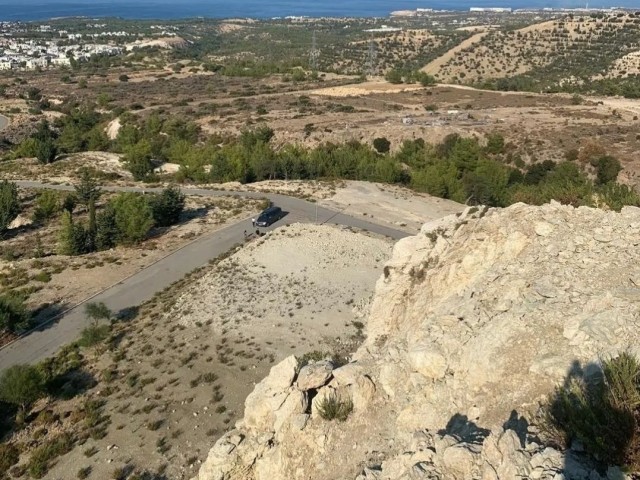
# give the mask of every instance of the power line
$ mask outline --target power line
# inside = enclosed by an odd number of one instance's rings
[[[377,72],[377,62],[376,64],[377,57],[377,53],[376,44],[372,34],[369,43],[367,59],[366,66],[366,71],[368,76],[375,76]]]
[[[312,40],[312,45],[309,56],[310,56],[309,64],[312,71],[318,71],[318,60],[320,55],[320,51],[317,46],[317,41],[316,32],[314,29]]]

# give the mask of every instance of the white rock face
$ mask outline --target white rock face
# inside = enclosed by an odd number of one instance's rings
[[[245,420],[215,444],[197,480],[256,479],[370,480],[443,479],[575,479],[626,478],[618,469],[610,469],[603,477],[580,451],[559,452],[536,439],[535,412],[570,372],[590,375],[598,371],[597,359],[629,348],[637,354],[640,343],[640,208],[624,208],[621,213],[551,204],[539,207],[517,204],[505,209],[468,208],[465,212],[426,224],[419,235],[399,241],[378,283],[367,327],[367,340],[354,356],[355,362],[328,372],[315,365],[301,379],[296,359],[288,359],[271,373],[246,400]],[[350,395],[354,410],[345,422],[324,420],[316,411],[321,398]]]

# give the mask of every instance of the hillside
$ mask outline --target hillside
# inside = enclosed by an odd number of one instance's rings
[[[626,477],[617,467],[596,467],[580,446],[564,451],[545,440],[537,412],[553,395],[555,386],[597,377],[601,360],[638,344],[637,313],[640,252],[635,248],[640,230],[640,209],[626,208],[620,213],[550,204],[537,208],[518,203],[506,209],[469,208],[465,212],[426,224],[419,235],[399,241],[376,286],[376,294],[367,325],[367,339],[350,362],[342,367],[325,361],[304,365],[293,356],[272,368],[270,373],[245,400],[245,418],[215,444],[197,476],[197,480],[357,479],[509,479],[513,478],[622,479]],[[329,422],[326,415],[327,398],[354,407],[344,422]]]
[[[639,17],[632,13],[606,15],[576,16],[572,15],[558,19],[535,24],[517,30],[505,29],[490,30],[485,36],[477,34],[474,41],[445,55],[446,61],[434,62],[438,68],[428,68],[441,82],[487,83],[501,89],[558,89],[567,85],[589,88],[588,82],[593,79],[606,78],[613,80],[623,79],[636,72],[635,52],[640,48]]]

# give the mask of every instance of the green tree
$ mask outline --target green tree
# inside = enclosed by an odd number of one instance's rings
[[[59,254],[72,256],[87,253],[93,242],[89,240],[89,231],[81,224],[76,224],[73,220],[71,213],[65,210],[62,215],[60,231],[58,235],[58,250]]]
[[[16,365],[4,371],[0,379],[0,398],[4,401],[18,406],[24,411],[34,402],[44,394],[44,381],[42,376],[37,367],[26,365]]]
[[[101,212],[98,213],[96,223],[95,248],[99,251],[107,250],[115,246],[118,238],[118,228],[116,224],[115,211],[112,204],[108,203]]]
[[[395,84],[399,84],[403,83],[403,80],[402,71],[397,69],[390,69],[385,75],[385,80],[386,80],[390,83]]]
[[[375,138],[373,141],[373,146],[377,152],[382,153],[388,153],[390,149],[391,143],[386,137],[378,137],[380,138]]]
[[[73,193],[68,193],[64,198],[62,202],[61,209],[70,212],[68,213],[73,213],[75,207],[78,202],[77,196]]]
[[[102,192],[95,178],[92,174],[91,171],[85,168],[81,171],[80,182],[74,186],[75,194],[78,203],[88,208],[92,203],[95,205],[102,194]]]
[[[126,244],[138,243],[145,239],[149,231],[154,223],[152,210],[145,197],[131,192],[126,192],[120,194],[113,199],[112,203],[115,213],[115,222],[118,229],[119,241]]]
[[[85,315],[89,318],[96,321],[105,320],[109,320],[113,317],[113,312],[102,302],[91,302],[85,305]]]
[[[20,212],[21,208],[16,185],[14,183],[3,180],[0,184],[0,235],[4,234],[13,220],[17,217]]]
[[[96,204],[102,193],[95,179],[89,170],[85,168],[81,173],[80,183],[75,186],[75,193],[80,203],[86,206],[89,214],[89,220],[88,227],[84,232],[84,238],[85,246],[83,250],[85,252],[93,251],[95,249],[96,223]],[[74,232],[77,242],[81,236],[81,225],[74,225]]]
[[[431,86],[436,84],[436,78],[424,72],[420,71],[419,71],[414,74],[414,79],[418,82],[423,86]]]
[[[135,180],[144,180],[149,174],[153,172],[153,164],[151,160],[152,156],[150,143],[146,140],[142,140],[136,144],[127,148],[125,152],[124,160],[128,169],[132,174]]]
[[[156,225],[161,226],[169,226],[178,223],[185,204],[185,196],[177,186],[169,186],[163,190],[160,194],[155,195],[150,199],[150,203],[153,213],[153,218]]]
[[[57,147],[55,143],[52,139],[46,139],[42,140],[36,139],[35,149],[35,153],[36,157],[40,163],[44,164],[48,164],[52,163],[55,159],[58,153]]]
[[[110,329],[109,325],[100,325],[99,321],[109,321],[113,315],[112,311],[102,302],[97,303],[93,302],[87,304],[85,307],[85,315],[92,320],[92,324],[82,331],[80,340],[79,342],[81,346],[90,347],[102,342],[108,336]]]

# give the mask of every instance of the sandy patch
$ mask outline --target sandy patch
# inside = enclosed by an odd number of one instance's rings
[[[155,39],[139,40],[125,45],[125,49],[128,51],[138,48],[153,47],[158,47],[162,48],[167,49],[178,47],[185,44],[185,40],[180,37],[164,37]]]
[[[312,90],[308,93],[316,95],[335,97],[345,97],[386,93],[397,93],[420,90],[424,88],[420,85],[396,85],[381,81],[372,81],[358,84]]]
[[[154,171],[158,173],[177,173],[180,169],[181,166],[178,164],[167,162],[160,165],[162,166],[157,167]]]
[[[203,277],[178,299],[169,317],[178,318],[181,324],[190,327],[203,320],[213,320],[213,330],[241,331],[244,335],[272,342],[271,348],[281,357],[289,353],[302,353],[316,348],[324,336],[335,336],[342,332],[345,324],[361,317],[368,304],[375,283],[391,251],[392,244],[387,240],[357,233],[340,227],[295,224],[273,231],[263,238],[249,245],[221,264],[219,269]]]
[[[109,123],[106,128],[106,132],[107,136],[110,140],[114,140],[116,139],[118,134],[121,127],[121,123],[119,118],[116,118]]]
[[[464,206],[456,202],[419,193],[397,186],[356,181],[346,181],[344,187],[337,189],[335,194],[329,198],[320,200],[318,204],[331,208],[336,209],[353,216],[362,216],[371,221],[407,231],[417,233],[425,222],[462,211]]]
[[[245,25],[240,25],[236,23],[221,23],[217,28],[218,32],[223,34],[225,33],[229,33],[234,32],[240,30],[246,29],[248,27]]]

